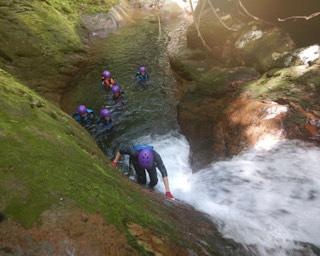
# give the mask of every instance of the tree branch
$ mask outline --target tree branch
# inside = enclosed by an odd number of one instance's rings
[[[256,16],[255,16],[248,11],[241,1],[242,0],[237,1],[239,2],[239,5],[246,15],[247,15],[253,19],[257,21],[260,21],[266,24],[273,25],[272,23],[267,21],[263,20],[260,18]]]
[[[198,36],[200,39],[204,47],[210,52],[212,52],[212,50],[209,46],[205,40],[202,36],[201,32],[200,31],[199,25],[195,16],[194,12],[193,3],[192,5],[192,0],[189,0],[189,3],[193,18],[194,23],[198,34]]]
[[[239,5],[245,13],[247,15],[255,20],[258,20],[256,21],[261,20],[259,18],[251,14],[245,7],[241,1],[242,0],[237,1],[239,2]]]
[[[207,4],[208,0],[206,0],[206,2],[202,4],[198,17],[198,22],[197,20],[198,24],[200,24],[203,11],[204,11]]]
[[[278,21],[281,22],[282,22],[293,19],[293,20],[298,19],[303,19],[307,20],[307,21],[320,15],[320,12],[315,12],[317,13],[314,13],[308,16],[294,16],[283,18],[278,18]]]
[[[215,15],[220,23],[223,27],[230,31],[235,31],[233,32],[239,31],[230,27],[222,21],[213,5],[211,2],[211,0],[208,0],[209,5],[212,11]]]

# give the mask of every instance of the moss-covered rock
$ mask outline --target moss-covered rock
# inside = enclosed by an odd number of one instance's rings
[[[7,218],[2,218],[0,237],[0,251],[9,251],[13,253],[20,251],[40,256],[46,248],[60,254],[64,249],[81,248],[94,256],[95,251],[112,251],[122,248],[120,255],[134,255],[134,250],[140,255],[147,255],[151,253],[170,252],[174,255],[184,255],[197,252],[199,256],[205,251],[213,255],[219,255],[223,252],[241,251],[244,256],[244,250],[233,242],[222,238],[211,221],[191,208],[180,204],[170,203],[162,197],[144,190],[110,168],[109,164],[88,133],[71,118],[56,107],[20,83],[5,71],[0,70],[0,191],[0,213]],[[62,241],[68,241],[67,248],[61,248]],[[114,234],[106,239],[101,233]],[[88,238],[88,233],[94,235],[95,239]],[[24,242],[32,236],[32,243]],[[111,239],[116,243],[109,248]],[[198,240],[206,242],[198,244]]]
[[[81,14],[97,12],[107,12],[117,1],[92,1],[80,0],[82,1],[70,0],[62,1],[58,0],[38,1],[34,0],[30,1],[24,0],[22,1],[1,1],[0,6],[0,67],[13,74],[18,78],[43,95],[59,103],[60,96],[67,84],[68,77],[76,71],[79,65],[84,59],[84,55],[86,51],[82,38],[84,34],[84,29],[80,25]]]
[[[317,64],[318,48],[314,46],[309,48],[292,51],[296,55],[307,51],[313,53],[311,62],[297,62],[289,63],[289,67],[268,70],[262,77],[253,68],[243,67],[232,68],[225,67],[214,58],[205,54],[200,50],[185,49],[171,58],[172,67],[181,80],[178,94],[180,101],[178,108],[178,118],[181,129],[188,139],[191,146],[191,162],[195,171],[214,161],[237,154],[246,148],[255,145],[266,133],[276,137],[281,136],[300,139],[318,141],[319,129],[311,125],[306,125],[309,120],[320,120],[319,97],[319,64]],[[249,42],[242,42],[237,42],[242,46]],[[274,115],[269,115],[270,110]],[[262,33],[255,36],[263,36]]]
[[[295,44],[289,36],[281,30],[277,28],[273,27],[267,27],[265,28],[254,25],[250,29],[246,29],[237,39],[235,43],[235,50],[233,53],[235,57],[239,59],[239,61],[243,61],[246,65],[254,67],[261,72],[266,72],[272,68],[277,67],[277,61],[276,63],[277,56],[287,53],[294,48]]]

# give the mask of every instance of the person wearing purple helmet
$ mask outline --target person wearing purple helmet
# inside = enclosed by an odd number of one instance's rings
[[[148,74],[145,66],[140,66],[138,70],[138,72],[137,72],[135,77],[137,82],[145,82],[149,80],[149,74]]]
[[[118,84],[114,84],[116,85],[113,85],[111,89],[112,93],[112,99],[115,105],[122,106],[124,105],[124,98],[122,94],[123,94],[123,92],[121,88]]]
[[[115,83],[116,85],[116,81],[112,76],[111,72],[107,70],[104,70],[101,75],[102,85],[105,90],[109,91],[112,87]]]
[[[111,115],[112,115],[110,110],[107,108],[105,107],[101,109],[100,112],[100,118],[104,120],[110,121],[111,119]]]
[[[96,121],[96,117],[94,111],[88,108],[84,105],[79,105],[77,108],[76,112],[77,113],[73,114],[73,118],[84,127],[88,127],[94,125]]]
[[[97,130],[98,130],[96,135],[94,136],[96,137],[100,136],[102,134],[109,133],[111,132],[113,127],[112,120],[112,114],[110,110],[108,108],[104,107],[100,110],[100,118],[97,124]]]
[[[154,150],[152,146],[146,145],[135,145],[133,146],[121,146],[114,159],[112,162],[112,167],[116,168],[120,159],[122,155],[130,155],[130,162],[133,166],[136,173],[137,182],[142,185],[146,185],[147,180],[146,179],[146,171],[149,175],[150,179],[150,183],[148,184],[149,188],[153,189],[158,182],[157,171],[158,168],[162,176],[165,189],[165,194],[168,199],[175,199],[170,191],[167,171],[162,160],[160,155]]]
[[[102,80],[111,78],[112,76],[111,72],[107,70],[104,70],[101,75],[102,76]]]

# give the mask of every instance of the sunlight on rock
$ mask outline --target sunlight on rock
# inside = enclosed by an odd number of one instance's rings
[[[180,8],[184,10],[185,12],[190,13],[192,12],[191,9],[189,2],[189,0],[188,1],[180,0],[167,0],[166,2],[165,0],[165,5],[168,4],[173,3],[177,4]],[[192,0],[193,9],[195,10],[198,4],[198,0]]]
[[[241,37],[238,40],[235,44],[235,47],[239,49],[243,48],[249,43],[252,41],[258,40],[258,39],[262,38],[263,34],[263,31],[259,30],[254,30],[256,31],[250,31],[246,33]]]
[[[314,61],[320,57],[320,46],[318,45],[314,45],[309,47],[308,47],[302,50],[298,55],[298,56],[305,65],[309,63]]]
[[[298,65],[300,66],[296,66],[292,68],[293,74],[296,77],[302,76],[310,70],[310,69],[311,68],[306,65]]]
[[[274,103],[276,104],[274,104],[265,110],[266,114],[266,117],[265,115],[264,120],[267,120],[272,119],[283,113],[286,113],[288,111],[288,107],[286,106],[281,105]]]

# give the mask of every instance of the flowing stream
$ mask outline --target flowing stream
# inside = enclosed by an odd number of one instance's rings
[[[166,50],[169,40],[167,35],[173,27],[182,27],[178,20],[169,26],[163,25],[163,34],[160,40],[157,17],[151,14],[136,19],[135,23],[123,28],[107,39],[93,42],[92,57],[72,82],[74,87],[64,98],[66,110],[71,113],[79,103],[84,103],[98,111],[105,103],[106,96],[100,85],[100,73],[105,68],[110,68],[125,91],[125,96],[128,102],[126,109],[120,117],[115,118],[115,130],[111,137],[105,138],[99,142],[107,155],[112,155],[112,150],[120,142],[136,142],[151,143],[161,155],[168,170],[172,191],[175,196],[211,216],[223,235],[247,246],[250,251],[257,255],[320,255],[319,250],[315,247],[320,247],[320,168],[319,164],[320,150],[316,148],[298,141],[274,141],[271,147],[266,148],[262,146],[242,153],[229,160],[215,163],[193,174],[189,162],[189,146],[187,140],[180,134],[176,118],[176,101],[174,95],[176,82],[171,72]],[[146,64],[149,69],[152,80],[152,86],[145,90],[140,90],[133,86],[133,78],[137,68],[140,64]],[[156,188],[162,192],[163,186],[160,181]]]
[[[187,202],[200,210],[209,214],[225,236],[248,246],[251,251],[258,255],[320,255],[318,249],[313,248],[314,252],[305,244],[310,244],[320,247],[320,167],[318,163],[320,156],[320,149],[316,148],[298,141],[280,141],[271,148],[266,149],[262,147],[247,151],[229,160],[214,163],[205,169],[193,174],[188,163],[189,145],[185,138],[178,134],[171,133],[166,135],[152,138],[148,135],[140,140],[152,143],[163,157],[165,164],[168,168],[172,191],[176,197]],[[158,184],[158,189],[163,191],[162,184]]]

